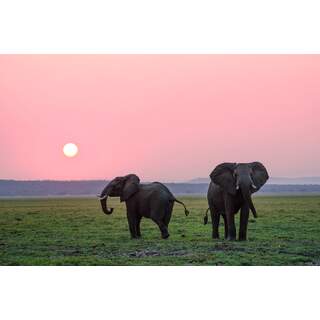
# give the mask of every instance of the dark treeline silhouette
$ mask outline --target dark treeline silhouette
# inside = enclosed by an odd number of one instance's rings
[[[88,195],[93,196],[99,194],[104,187],[109,182],[104,180],[67,181],[50,181],[46,180],[42,181],[27,181],[5,180],[0,180],[0,196],[4,197],[17,196],[83,196]],[[320,185],[283,185],[267,184],[257,193],[262,194],[315,194],[320,193]],[[208,183],[165,183],[170,190],[175,194],[206,195],[208,187]]]

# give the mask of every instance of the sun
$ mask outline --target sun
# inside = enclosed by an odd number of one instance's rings
[[[68,143],[64,145],[63,150],[64,155],[68,157],[73,157],[77,155],[78,151],[78,146],[73,143]]]

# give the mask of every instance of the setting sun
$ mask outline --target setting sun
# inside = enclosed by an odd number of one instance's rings
[[[64,155],[68,157],[73,157],[77,155],[78,151],[78,147],[73,143],[68,143],[64,145],[63,150]]]

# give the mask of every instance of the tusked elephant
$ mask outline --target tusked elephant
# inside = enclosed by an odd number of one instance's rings
[[[126,203],[127,217],[131,238],[141,238],[140,226],[141,218],[144,217],[152,219],[158,226],[161,232],[162,239],[165,239],[169,237],[168,226],[170,221],[173,208],[175,202],[183,205],[185,210],[186,217],[189,213],[184,204],[184,203],[176,199],[166,186],[158,182],[155,182],[147,184],[140,184],[140,180],[138,176],[134,174],[130,174],[121,177],[117,177],[108,183],[99,196],[102,209],[105,214],[110,214],[113,212],[113,208],[107,208],[107,200],[108,196],[113,197],[120,197],[120,201]]]
[[[247,240],[247,228],[249,213],[249,209],[256,218],[257,214],[251,198],[251,194],[259,190],[265,184],[269,177],[268,173],[264,165],[259,162],[253,162],[251,163],[224,163],[220,164],[214,169],[210,175],[211,181],[208,190],[207,197],[209,207],[204,218],[204,224],[207,224],[208,218],[208,210],[210,210],[212,223],[212,238],[219,238],[219,230],[220,214],[224,218],[225,238],[229,240],[236,240],[236,232],[234,216],[240,209],[240,217],[239,240]]]

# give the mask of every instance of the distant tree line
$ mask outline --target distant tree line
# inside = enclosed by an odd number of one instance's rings
[[[0,196],[4,197],[7,196],[76,196],[95,195],[99,194],[108,181],[100,180],[72,181],[51,181],[47,180],[41,181],[27,181],[5,180],[0,180]],[[267,184],[258,192],[262,194],[275,194],[279,193],[288,194],[320,193],[320,185],[279,185]],[[208,188],[208,183],[166,183],[169,189],[175,194],[205,195]]]

